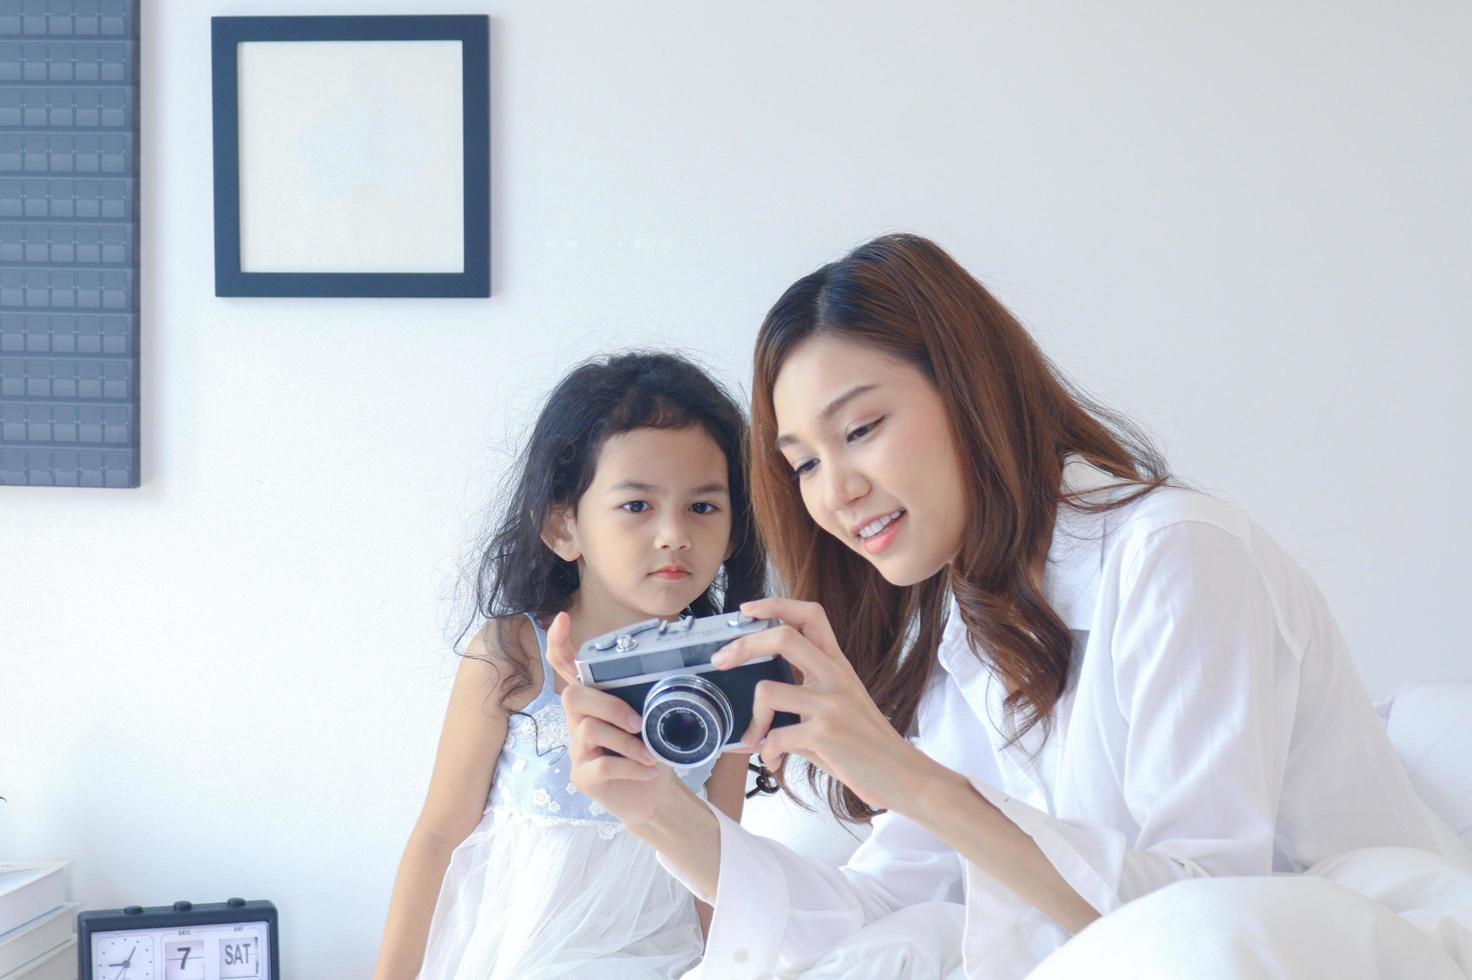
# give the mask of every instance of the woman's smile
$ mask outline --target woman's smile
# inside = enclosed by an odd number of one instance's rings
[[[890,545],[899,531],[907,512],[901,508],[867,523],[855,532],[861,543],[862,550],[871,555],[878,554]]]

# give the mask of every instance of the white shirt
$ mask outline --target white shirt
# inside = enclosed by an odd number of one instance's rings
[[[1101,516],[1060,507],[1045,576],[1045,593],[1081,648],[1046,742],[1040,725],[1008,747],[1000,681],[974,651],[953,603],[937,655],[939,668],[919,707],[916,746],[960,774],[1033,839],[1066,881],[1102,915],[1178,879],[1304,870],[1324,858],[1367,846],[1416,846],[1472,862],[1466,849],[1414,794],[1322,596],[1308,576],[1239,510],[1202,494],[1167,487]],[[773,841],[751,834],[712,807],[720,824],[720,869],[703,973],[704,978],[758,977],[803,967],[866,923],[906,905],[930,901],[964,902],[967,977],[1021,977],[1070,936],[915,822],[891,811],[874,818],[872,832],[842,869],[809,860]],[[1075,458],[1064,468],[1064,487],[1092,492],[1113,482],[1109,475]],[[697,896],[707,896],[665,863]]]

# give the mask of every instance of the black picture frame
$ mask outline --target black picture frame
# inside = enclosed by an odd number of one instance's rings
[[[212,18],[215,277],[215,295],[223,297],[484,297],[490,296],[489,177],[489,17],[484,15],[415,15],[411,16],[281,16]],[[462,44],[463,172],[463,263],[461,272],[309,272],[248,272],[241,269],[238,77],[237,45],[252,41],[417,41],[452,40]]]

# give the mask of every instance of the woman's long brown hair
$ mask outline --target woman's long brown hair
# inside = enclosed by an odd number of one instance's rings
[[[895,234],[876,239],[794,283],[767,313],[756,342],[752,414],[752,487],[756,525],[787,594],[823,604],[842,650],[879,708],[902,735],[908,733],[933,670],[950,588],[974,649],[1003,679],[1016,739],[1040,722],[1049,732],[1052,710],[1066,688],[1073,651],[1070,632],[1043,595],[1041,576],[1060,504],[1096,512],[1125,504],[1169,481],[1164,461],[1137,428],[1087,397],[1060,374],[1021,325],[980,283],[936,244],[917,235]],[[773,388],[785,360],[802,342],[820,333],[842,336],[912,364],[927,376],[944,402],[966,483],[968,514],[963,545],[949,569],[910,587],[893,586],[869,563],[817,526],[806,511],[789,465],[777,448]],[[1066,496],[1061,485],[1064,459],[1074,453],[1112,475],[1123,489],[1100,500]],[[825,793],[835,815],[863,823],[876,813],[848,788],[833,780]],[[807,780],[816,787],[820,772],[809,763]]]

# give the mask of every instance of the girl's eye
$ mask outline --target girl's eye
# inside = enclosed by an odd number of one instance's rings
[[[871,422],[856,428],[849,432],[847,438],[849,442],[859,441],[868,435],[884,421],[884,416]]]
[[[817,464],[817,460],[810,459],[802,462],[795,466],[793,472],[795,477],[800,478],[807,475]]]
[[[621,505],[623,509],[631,513],[641,513],[649,508],[648,502],[641,500],[636,500]]]
[[[702,515],[715,513],[719,508],[714,504],[707,502],[698,502],[691,505],[691,509],[696,513]]]

